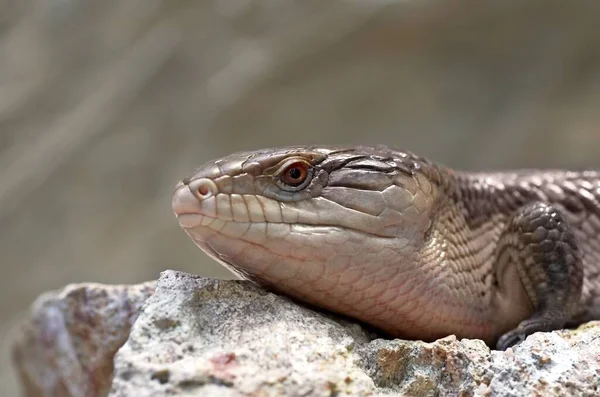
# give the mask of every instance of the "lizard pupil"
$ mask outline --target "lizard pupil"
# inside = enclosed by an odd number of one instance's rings
[[[289,170],[289,175],[292,179],[296,180],[300,178],[302,175],[302,171],[298,168],[294,167]]]

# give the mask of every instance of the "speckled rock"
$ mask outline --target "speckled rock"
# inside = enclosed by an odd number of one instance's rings
[[[591,322],[576,330],[534,334],[521,344],[504,352],[492,351],[480,340],[457,340],[452,336],[430,343],[377,339],[359,348],[360,364],[372,378],[379,389],[396,395],[427,396],[521,396],[525,395],[548,396],[596,396],[600,394],[600,322]]]
[[[453,335],[431,343],[379,338],[353,322],[315,311],[286,298],[264,291],[248,282],[215,280],[173,271],[164,271],[153,294],[153,284],[124,287],[85,285],[69,287],[62,292],[41,297],[35,305],[32,319],[16,348],[18,364],[29,396],[182,396],[519,396],[523,395],[564,396],[597,396],[600,376],[600,322],[591,322],[576,329],[534,334],[521,344],[505,352],[492,351],[480,340],[457,340]]]
[[[306,396],[337,395],[364,395],[376,390],[373,381],[356,363],[355,347],[369,343],[369,335],[357,325],[336,320],[295,304],[289,300],[264,291],[244,281],[219,281],[168,271],[160,278],[155,295],[148,300],[146,308],[132,329],[129,340],[115,356],[115,372],[111,396],[203,395],[302,395]]]
[[[126,286],[109,286],[93,283],[70,285],[59,291],[43,294],[33,303],[30,318],[24,325],[13,346],[13,358],[19,373],[23,390],[25,396],[88,397],[106,396],[111,384],[114,355],[127,339],[131,326],[135,321],[145,300],[154,292],[155,281],[141,284]]]
[[[115,374],[111,396],[155,396],[159,395],[212,396],[279,395],[294,396],[407,395],[416,396],[453,395],[500,396],[523,395],[597,395],[600,376],[600,323],[590,323],[576,330],[534,334],[520,345],[505,352],[492,351],[480,340],[457,340],[453,335],[433,343],[377,339],[355,324],[313,311],[284,298],[264,291],[244,281],[219,281],[168,271],[163,273],[155,294],[149,299],[128,340],[115,358]]]

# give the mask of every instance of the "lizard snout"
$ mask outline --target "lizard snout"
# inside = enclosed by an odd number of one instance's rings
[[[196,227],[200,225],[205,217],[215,217],[216,213],[215,208],[215,198],[218,192],[218,187],[211,179],[203,178],[199,178],[191,180],[182,180],[177,186],[172,199],[172,208],[182,227],[187,229]]]

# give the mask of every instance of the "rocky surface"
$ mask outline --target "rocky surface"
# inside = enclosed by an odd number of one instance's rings
[[[505,352],[492,351],[480,340],[457,340],[452,336],[430,343],[376,338],[357,324],[315,311],[260,289],[245,281],[221,281],[167,270],[161,275],[153,295],[152,283],[122,288],[91,285],[68,287],[61,293],[40,297],[34,308],[33,317],[16,349],[17,362],[29,396],[130,396],[348,396],[409,395],[414,396],[455,395],[472,396],[560,395],[597,396],[600,376],[600,322],[587,323],[577,329],[535,334],[518,346]],[[130,334],[114,358],[114,374],[111,357]],[[140,311],[139,316],[130,331],[130,325]]]
[[[97,397],[106,395],[111,383],[113,368],[113,357],[128,337],[132,325],[141,311],[142,304],[154,291],[154,281],[130,286],[109,286],[89,283],[85,284],[69,285],[61,291],[47,293],[39,297],[33,305],[30,317],[14,342],[13,357],[19,373],[25,396],[76,396]]]

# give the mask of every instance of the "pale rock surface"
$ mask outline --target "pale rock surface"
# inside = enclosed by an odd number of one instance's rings
[[[491,396],[552,395],[594,396],[600,394],[600,322],[588,323],[575,330],[534,334],[518,346],[505,352],[492,351],[480,340],[457,340],[452,336],[430,343],[376,338],[358,325],[328,314],[319,313],[284,298],[262,290],[245,281],[220,281],[167,270],[159,278],[156,290],[142,306],[131,305],[141,311],[126,341],[114,358],[114,374],[102,372],[102,380],[81,371],[71,382],[106,384],[112,381],[111,397],[137,396],[397,396]],[[54,357],[40,371],[55,373],[58,367],[48,364],[64,360],[66,353],[55,344],[45,351]],[[68,388],[52,389],[49,384],[45,395],[70,396]],[[103,333],[101,326],[80,341],[101,340],[94,332]],[[114,319],[98,319],[98,324],[117,323]],[[31,363],[21,358],[19,362],[21,370]],[[147,287],[132,286],[128,295]],[[121,333],[129,331],[129,325],[123,321]],[[45,324],[34,321],[29,325],[32,329]],[[118,315],[119,311],[105,312],[104,316]],[[110,351],[97,344],[96,349]]]
[[[375,389],[372,380],[355,361],[359,358],[352,351],[370,341],[367,333],[355,324],[340,322],[293,303],[289,300],[259,289],[243,281],[219,281],[173,272],[164,272],[160,280],[155,295],[147,301],[146,308],[134,326],[128,341],[115,357],[115,375],[111,396],[190,395],[331,395],[362,395]]]

